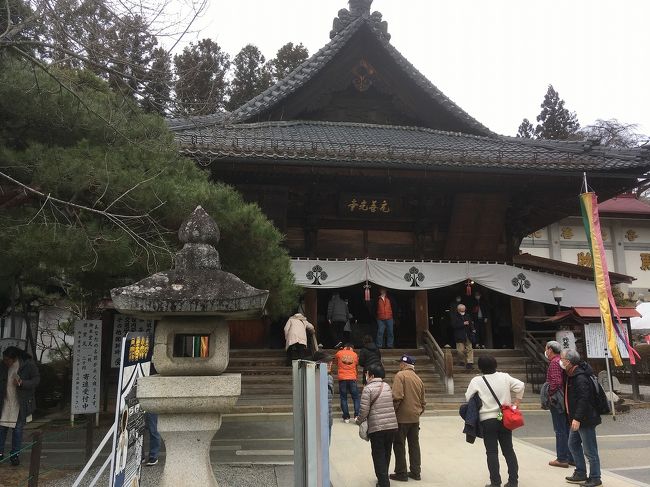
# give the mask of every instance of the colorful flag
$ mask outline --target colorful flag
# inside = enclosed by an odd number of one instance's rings
[[[605,249],[602,238],[596,194],[592,192],[587,192],[580,195],[580,199],[583,221],[588,242],[590,246],[593,261],[594,277],[600,311],[606,334],[606,340],[612,357],[616,366],[623,366],[617,343],[617,336],[623,341],[628,349],[631,364],[635,364],[636,351],[632,348],[627,338],[626,334],[622,333],[623,326],[617,306],[613,297],[606,258]],[[616,323],[612,317],[613,313],[616,317]]]

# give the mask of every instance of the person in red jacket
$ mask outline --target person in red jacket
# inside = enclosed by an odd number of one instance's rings
[[[353,349],[352,344],[346,343],[343,349],[339,350],[335,356],[339,386],[340,401],[341,405],[343,419],[345,423],[350,423],[350,417],[347,397],[348,391],[351,395],[353,400],[355,421],[358,416],[360,409],[360,397],[357,385],[358,356]]]
[[[393,300],[389,297],[385,288],[380,288],[380,294],[375,304],[376,308],[375,313],[378,328],[377,331],[376,344],[378,348],[384,348],[384,334],[386,334],[386,344],[387,348],[394,348],[394,315],[395,309]]]

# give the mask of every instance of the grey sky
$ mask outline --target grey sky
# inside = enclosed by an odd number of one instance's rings
[[[650,134],[650,91],[648,57],[650,42],[650,1],[646,0],[445,0],[374,0],[373,9],[381,12],[387,22],[393,45],[441,90],[471,115],[494,131],[513,136],[524,116],[534,122],[548,84],[553,84],[569,109],[576,112],[582,125],[591,124],[596,118],[615,118],[628,123],[639,123],[641,133]],[[256,44],[268,58],[273,57],[278,48],[287,42],[303,42],[312,54],[328,42],[332,21],[340,8],[347,7],[347,0],[212,0],[208,9],[195,26],[201,30],[194,38],[212,37],[232,56],[247,43]]]

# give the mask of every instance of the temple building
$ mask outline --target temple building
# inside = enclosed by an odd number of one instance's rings
[[[595,298],[590,270],[571,259],[558,259],[555,245],[543,229],[556,229],[556,222],[579,214],[578,196],[585,173],[600,202],[635,188],[650,168],[650,149],[616,150],[598,145],[597,141],[555,141],[514,138],[494,133],[450,100],[393,46],[387,23],[378,12],[371,13],[372,0],[349,0],[349,9],[339,10],[327,44],[287,76],[233,112],[170,121],[181,151],[209,170],[213,179],[235,186],[250,202],[256,202],[285,235],[297,283],[305,288],[305,309],[314,324],[323,320],[331,292],[338,290],[348,299],[355,321],[372,323],[371,308],[363,292],[369,288],[371,301],[380,287],[387,287],[399,305],[398,346],[417,346],[424,330],[429,330],[438,340],[446,341],[445,318],[456,294],[467,300],[478,289],[491,306],[489,346],[518,346],[529,304],[556,305],[549,288],[565,288],[563,306],[594,305]],[[234,346],[265,346],[266,334],[250,331],[248,336],[233,334]],[[625,269],[611,277],[614,283],[632,284]]]

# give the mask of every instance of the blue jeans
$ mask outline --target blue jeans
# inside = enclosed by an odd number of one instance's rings
[[[551,406],[550,410],[556,439],[556,457],[558,461],[566,463],[574,463],[568,444],[569,430],[568,418],[565,413],[560,413],[555,407]]]
[[[158,431],[157,425],[158,421],[158,415],[153,413],[146,413],[146,427],[149,431],[149,459],[157,459],[158,457],[161,445],[161,437]]]
[[[12,434],[10,455],[13,456],[18,454],[21,449],[22,445],[23,428],[25,424],[25,420],[19,416],[18,420],[15,427],[13,429]],[[4,453],[4,447],[9,428],[10,427],[0,426],[0,453]]]
[[[378,348],[383,348],[384,343],[384,332],[386,332],[387,348],[394,348],[394,340],[393,327],[394,321],[393,319],[381,320],[377,319],[378,328],[377,335],[376,344]]]
[[[588,458],[590,471],[588,477],[592,479],[601,479],[600,463],[598,451],[595,427],[582,426],[576,431],[570,431],[569,436],[568,445],[576,465],[575,470],[577,474],[587,475],[585,456]]]
[[[348,392],[351,394],[354,406],[354,416],[357,417],[360,411],[360,396],[358,391],[357,382],[354,380],[339,380],[339,388],[341,408],[342,409],[343,419],[350,419],[347,396]]]

